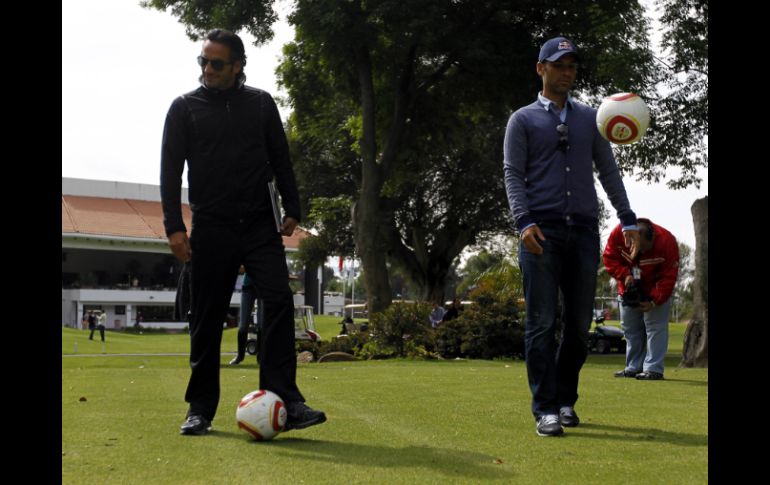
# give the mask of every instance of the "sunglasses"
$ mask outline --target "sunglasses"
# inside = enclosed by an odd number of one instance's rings
[[[556,129],[559,134],[559,138],[557,147],[560,151],[565,152],[569,149],[568,136],[568,126],[563,123],[556,126]]]
[[[227,64],[232,64],[232,62],[226,62],[222,60],[214,60],[208,59],[202,56],[198,56],[197,59],[198,64],[203,68],[205,68],[207,64],[211,64],[215,71],[222,71]]]

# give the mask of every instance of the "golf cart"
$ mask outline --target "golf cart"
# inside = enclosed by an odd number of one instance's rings
[[[313,307],[306,305],[295,305],[294,312],[294,320],[295,340],[303,340],[312,342],[321,341],[321,336],[315,330],[313,315]],[[253,324],[248,327],[248,334],[246,346],[246,351],[251,355],[256,355],[258,351],[258,333],[256,324]]]
[[[603,310],[595,312],[595,319],[596,325],[593,330],[589,332],[588,339],[588,347],[589,351],[605,354],[609,353],[613,350],[619,353],[625,354],[626,350],[626,343],[622,329],[612,326],[604,325],[604,315]]]

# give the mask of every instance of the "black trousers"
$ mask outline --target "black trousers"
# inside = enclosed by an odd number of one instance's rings
[[[272,213],[265,213],[235,224],[221,224],[193,219],[190,241],[192,250],[191,272],[190,361],[192,372],[185,397],[189,404],[188,415],[199,414],[212,421],[215,416],[220,396],[220,351],[223,325],[236,282],[239,266],[243,264],[264,303],[265,312],[259,352],[261,356],[259,388],[276,392],[285,402],[305,401],[296,384],[296,367],[293,297],[288,282],[288,271],[281,236],[276,230]]]

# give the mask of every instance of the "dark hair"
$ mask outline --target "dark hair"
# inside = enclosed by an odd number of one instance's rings
[[[230,50],[230,62],[240,61],[242,66],[241,72],[236,76],[237,84],[242,84],[246,80],[244,69],[247,62],[244,45],[242,41],[238,35],[230,31],[216,28],[210,31],[206,35],[206,39],[212,42],[216,42],[228,46]]]

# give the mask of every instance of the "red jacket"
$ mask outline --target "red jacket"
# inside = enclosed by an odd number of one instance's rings
[[[652,224],[654,235],[653,248],[637,256],[638,265],[641,271],[641,285],[643,293],[654,301],[656,305],[663,304],[670,298],[678,276],[679,258],[678,244],[674,236],[667,230],[660,226],[656,225],[647,219],[638,219]],[[607,271],[618,283],[618,291],[621,296],[625,290],[624,283],[626,276],[630,275],[635,262],[630,259],[628,250],[625,246],[621,225],[617,225],[611,233],[603,254],[604,263]],[[641,237],[646,238],[642,231]]]

